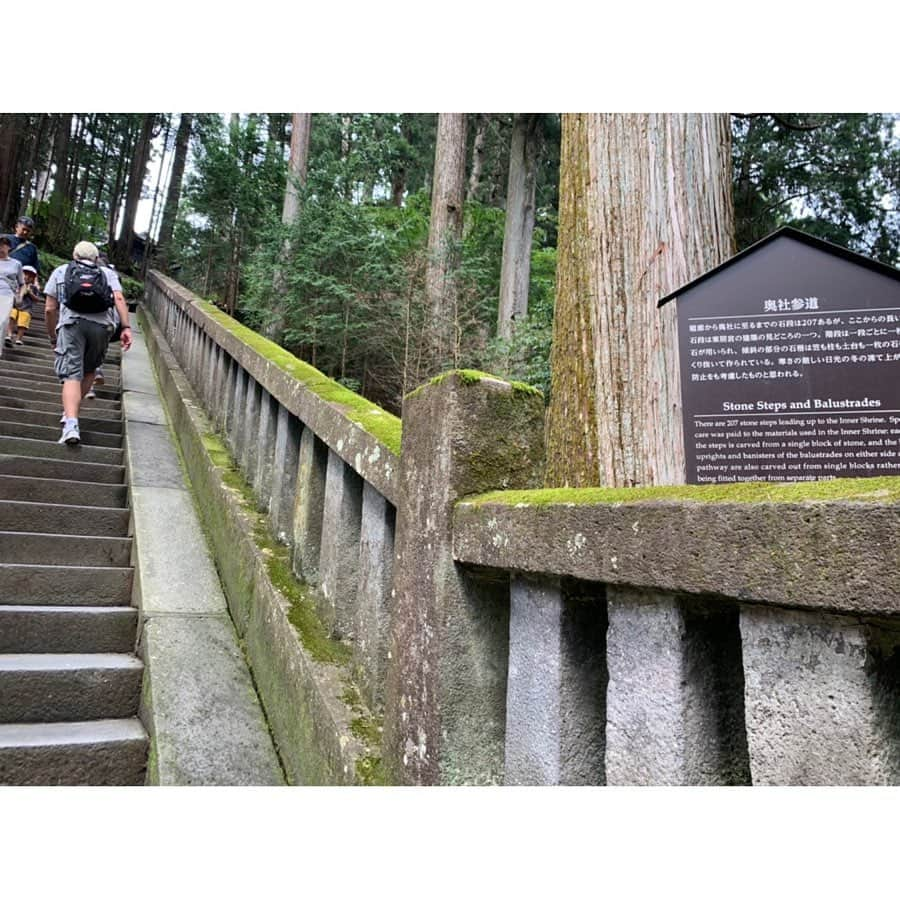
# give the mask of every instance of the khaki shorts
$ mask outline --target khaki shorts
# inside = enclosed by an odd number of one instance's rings
[[[75,380],[80,381],[88,374],[92,374],[102,363],[107,350],[111,331],[109,326],[81,318],[77,318],[58,328],[56,349],[55,370],[60,381]]]
[[[32,316],[30,312],[26,310],[13,309],[10,314],[10,319],[18,324],[18,326],[24,329],[29,328]]]

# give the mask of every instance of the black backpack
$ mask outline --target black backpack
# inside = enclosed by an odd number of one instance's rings
[[[100,313],[105,312],[114,306],[113,293],[101,268],[80,260],[74,260],[68,264],[64,278],[64,296],[62,302],[72,310],[85,313]]]

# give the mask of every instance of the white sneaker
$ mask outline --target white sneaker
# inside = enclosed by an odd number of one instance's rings
[[[80,433],[77,421],[70,421],[64,424],[61,437],[58,442],[62,444],[75,445],[80,442]]]
[[[95,374],[94,384],[99,386],[104,384],[105,380],[101,367],[97,367]]]
[[[84,399],[96,399],[96,395],[93,389],[93,388],[85,395]]]
[[[17,339],[15,341],[15,345],[21,346],[25,343],[21,340]]]

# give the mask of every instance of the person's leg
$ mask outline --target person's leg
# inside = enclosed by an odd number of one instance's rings
[[[79,443],[80,437],[78,423],[82,394],[82,381],[84,377],[84,358],[86,343],[86,336],[81,319],[59,327],[56,352],[55,369],[57,375],[62,383],[62,395],[63,415],[61,421],[63,427],[60,442],[72,445]]]
[[[89,373],[86,373],[81,383],[81,398],[83,399],[87,398],[94,399],[95,395],[93,391],[93,386],[95,379],[96,372]]]
[[[67,419],[78,419],[82,397],[82,386],[83,382],[80,380],[65,380],[62,386],[62,402],[64,414]]]
[[[7,346],[11,346],[13,337],[15,324],[17,320],[17,310],[13,309],[10,313],[7,329],[4,342]]]
[[[17,344],[22,344],[24,335],[30,326],[31,317],[31,313],[21,309],[17,314],[16,320],[17,322],[18,330],[16,341]]]

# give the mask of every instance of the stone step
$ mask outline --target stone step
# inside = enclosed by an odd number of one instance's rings
[[[133,569],[129,566],[112,567],[70,566],[51,564],[49,558],[42,564],[0,564],[0,605],[128,606],[131,602],[133,578]]]
[[[0,785],[80,785],[103,786],[139,785],[144,783],[149,739],[138,718],[126,718],[73,722],[0,725]]]
[[[15,385],[30,386],[32,390],[43,390],[56,393],[61,390],[60,382],[52,373],[45,375],[33,375],[29,373],[15,372],[0,366],[0,390],[6,391],[10,388],[15,389]],[[94,388],[96,399],[117,400],[120,394],[119,386],[109,386],[105,384]],[[92,402],[92,399],[85,399],[85,403]]]
[[[118,466],[123,463],[123,451],[118,448],[100,447],[82,443],[74,445],[60,444],[56,441],[0,435],[0,454],[23,456],[32,458],[56,459],[71,462],[93,463]]]
[[[55,380],[54,360],[55,356],[51,351],[43,360],[32,357],[17,357],[14,352],[0,357],[0,371],[14,373],[28,373],[40,377],[49,377]],[[106,384],[118,383],[120,379],[120,367],[104,364],[103,371]]]
[[[122,508],[106,508],[88,505],[78,506],[55,502],[0,500],[0,531],[23,531],[31,533],[56,534],[103,537],[127,537],[130,511]]]
[[[127,505],[128,490],[125,485],[111,485],[44,478],[7,475],[0,479],[0,500],[66,504],[74,506],[90,506],[122,509]]]
[[[86,607],[35,605],[0,605],[0,654],[47,653],[129,653],[135,650],[138,609],[131,607]]]
[[[0,397],[0,407],[25,410],[35,412],[43,412],[55,414],[58,419],[62,412],[61,399],[61,392],[56,398],[47,401],[25,400],[19,397],[8,395]],[[88,417],[94,419],[101,419],[121,423],[121,411],[95,408],[89,409],[85,408],[85,412]]]
[[[0,435],[11,437],[21,437],[52,442],[57,442],[61,432],[61,425],[58,421],[52,425],[39,425],[7,420],[0,409]],[[122,435],[95,431],[88,428],[84,420],[79,417],[79,428],[82,445],[121,448],[122,440]]]
[[[126,653],[25,653],[21,654],[0,654],[0,722],[9,723],[80,721],[94,719],[131,717],[137,713],[144,664],[134,655]]]
[[[0,399],[0,418],[5,422],[14,422],[54,428],[59,428],[60,424],[61,409],[53,411],[33,411],[25,409],[4,406]],[[91,416],[86,407],[82,409],[79,421],[82,431],[87,430],[106,434],[121,435],[123,430],[121,421],[117,419],[102,419]]]
[[[26,565],[49,564],[61,566],[77,566],[126,567],[130,565],[132,539],[123,537],[98,537],[77,535],[0,531],[0,563]]]
[[[61,404],[61,386],[47,385],[48,390],[41,390],[42,384],[35,387],[18,387],[22,383],[9,380],[4,376],[0,376],[0,398],[15,397],[27,401],[30,408],[32,401],[36,402]],[[90,401],[85,401],[91,403],[92,408],[114,411],[120,411],[120,400],[97,399]]]
[[[89,482],[120,485],[124,483],[125,467],[121,465],[113,465],[91,462],[81,462],[75,452],[67,458],[58,459],[46,458],[35,458],[21,454],[10,454],[0,451],[0,475],[9,475]]]

